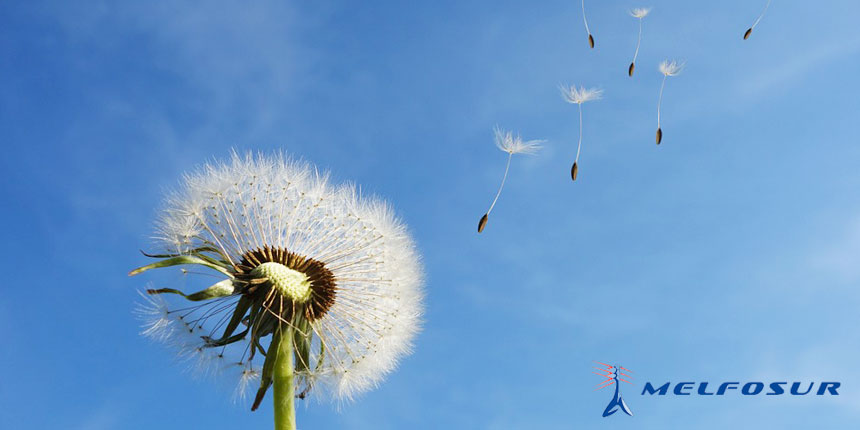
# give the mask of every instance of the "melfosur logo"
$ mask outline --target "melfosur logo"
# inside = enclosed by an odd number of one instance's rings
[[[739,379],[724,381],[698,381],[689,379],[676,382],[663,380],[658,382],[645,381],[640,394],[644,401],[649,398],[660,399],[688,396],[702,396],[716,398],[735,395],[747,398],[751,396],[838,396],[841,383],[834,381],[792,381],[788,380],[778,381],[744,381]],[[603,417],[607,417],[621,411],[630,416],[634,415],[623,398],[621,392],[621,383],[633,384],[630,370],[618,365],[612,365],[595,361],[594,373],[605,378],[596,386],[595,391],[614,386],[614,395],[604,410]]]
[[[599,362],[595,362],[599,367],[595,367],[593,373],[604,377],[605,379],[599,383],[595,390],[600,390],[610,386],[614,386],[614,396],[605,409],[603,413],[603,417],[607,417],[614,414],[619,410],[632,417],[633,413],[623,399],[621,393],[621,381],[632,385],[632,383],[626,379],[633,379],[629,374],[631,371],[619,365],[611,365]]]

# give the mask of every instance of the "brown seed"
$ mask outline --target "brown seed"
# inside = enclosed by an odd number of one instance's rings
[[[661,143],[662,139],[662,131],[659,127],[656,133],[656,144],[658,145]]]
[[[631,63],[628,70],[628,74],[631,78],[633,75],[635,67],[635,63],[631,62]]]
[[[481,218],[478,225],[478,233],[481,233],[484,229],[487,223],[488,219],[488,214],[484,214]]]
[[[577,177],[578,171],[578,164],[575,162],[574,162],[571,169],[571,177],[573,181],[575,181]]]
[[[748,39],[751,34],[751,33],[753,29],[751,28],[749,28],[744,34],[743,39],[746,40]]]
[[[590,33],[588,37],[589,41],[589,44],[592,49],[594,48],[595,44],[594,39]]]

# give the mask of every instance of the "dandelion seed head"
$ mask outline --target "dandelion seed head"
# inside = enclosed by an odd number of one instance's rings
[[[636,18],[641,19],[645,17],[650,13],[651,9],[650,7],[648,8],[634,8],[629,11],[630,15]]]
[[[681,73],[681,72],[685,66],[685,62],[674,60],[664,60],[660,63],[659,68],[660,72],[666,76],[675,76]]]
[[[496,146],[501,150],[510,154],[533,154],[541,149],[541,144],[546,141],[541,140],[533,140],[525,141],[518,135],[514,136],[512,132],[499,129],[497,126],[494,130]]]
[[[413,338],[421,328],[423,273],[417,252],[407,229],[384,200],[361,194],[354,185],[331,185],[328,176],[307,163],[296,161],[286,156],[242,155],[234,153],[228,161],[209,163],[184,178],[180,187],[168,196],[157,224],[156,239],[167,252],[178,254],[182,258],[209,258],[203,262],[227,276],[234,289],[212,288],[186,296],[193,304],[168,310],[159,295],[148,296],[140,316],[145,318],[144,334],[172,346],[202,374],[220,374],[243,363],[236,390],[243,393],[251,382],[260,378],[257,363],[277,327],[289,327],[297,335],[292,339],[296,357],[296,392],[309,392],[318,397],[345,401],[379,384],[411,350]],[[530,152],[535,143],[512,139],[511,148],[519,152]],[[238,308],[242,299],[253,300],[259,310],[255,315]],[[234,323],[230,320],[235,311],[241,317]],[[306,355],[297,355],[301,345]]]
[[[570,103],[575,104],[581,104],[589,101],[602,99],[603,90],[598,88],[586,88],[582,86],[578,88],[574,85],[570,86],[561,86],[560,89],[565,100]]]

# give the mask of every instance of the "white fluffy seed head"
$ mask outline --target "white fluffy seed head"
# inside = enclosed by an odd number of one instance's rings
[[[602,99],[603,91],[604,90],[596,88],[587,88],[580,86],[578,89],[575,85],[567,86],[562,85],[560,88],[564,99],[568,102],[574,104],[581,104],[589,101]]]
[[[634,8],[629,11],[630,15],[636,18],[641,19],[645,17],[650,13],[651,9],[650,7],[648,8]]]
[[[674,76],[678,75],[682,71],[686,64],[682,61],[672,60],[664,60],[660,63],[659,68],[660,72],[666,76]]]
[[[336,286],[334,303],[323,316],[311,322],[313,341],[307,370],[298,370],[296,382],[313,385],[311,393],[343,401],[376,386],[397,364],[400,359],[411,352],[413,338],[419,330],[423,309],[422,270],[418,254],[404,224],[396,217],[388,204],[377,198],[361,196],[353,185],[334,186],[312,166],[281,155],[270,156],[234,155],[228,162],[207,164],[195,173],[186,176],[180,189],[168,198],[158,223],[157,238],[169,252],[187,253],[202,246],[216,247],[233,263],[238,263],[245,252],[267,246],[280,248],[322,262],[334,275]],[[199,356],[198,352],[217,351],[219,356],[238,350],[238,359],[231,362],[247,363],[247,340],[222,347],[198,349],[200,336],[218,337],[218,333],[205,324],[216,323],[221,314],[202,319],[203,329],[190,328],[197,341],[182,347],[186,354]],[[156,322],[150,331],[160,336],[166,323]],[[242,374],[246,385],[253,374]],[[173,320],[173,327],[182,326]]]
[[[510,154],[533,154],[541,149],[541,144],[546,141],[540,140],[535,140],[525,141],[518,135],[514,136],[512,132],[503,130],[498,127],[494,127],[495,142],[496,146],[501,150]]]

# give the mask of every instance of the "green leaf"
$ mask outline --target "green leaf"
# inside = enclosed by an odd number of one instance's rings
[[[228,270],[229,266],[224,266],[198,257],[187,255],[164,259],[158,262],[135,269],[128,273],[130,277],[151,269],[180,265],[193,264],[200,265],[214,269],[226,275],[232,279],[234,275]]]
[[[229,296],[234,292],[232,281],[228,279],[217,283],[203,290],[188,295],[178,290],[169,288],[155,289],[146,290],[148,294],[160,294],[165,293],[178,294],[191,301],[200,301]]]
[[[295,348],[295,356],[296,360],[295,367],[297,371],[305,371],[309,370],[310,362],[310,354],[312,335],[309,322],[298,314],[294,319],[294,324],[296,328],[293,333]]]
[[[325,344],[320,339],[320,349],[315,370],[316,372],[321,371],[325,356]]]
[[[195,256],[208,261],[214,264],[217,264],[226,267],[232,267],[232,265],[225,256],[221,250],[215,247],[206,245],[186,251],[188,252],[180,253],[154,254],[149,254],[141,250],[142,254],[148,257],[155,258],[170,258],[184,256],[186,255]],[[214,254],[221,258],[215,258],[206,254],[207,252]]]
[[[149,254],[141,250],[140,252],[145,256],[153,258],[169,258],[176,257],[184,255],[193,254],[198,254],[204,252],[210,252],[215,253],[219,255],[223,255],[221,251],[217,248],[210,246],[204,246],[192,249],[184,253],[153,254]]]
[[[264,355],[268,356],[269,350],[265,350],[260,342],[260,338],[265,337],[266,335],[274,333],[276,328],[279,327],[278,320],[262,311],[260,316],[256,321],[256,326],[252,328],[253,337],[252,338],[253,345]]]
[[[262,370],[260,384],[260,388],[259,388],[252,406],[252,411],[256,410],[259,406],[268,389],[273,384],[273,379],[274,367],[277,355],[278,354],[271,354],[266,356]],[[270,351],[278,350],[280,340],[280,336],[273,336],[272,340],[269,347]]]
[[[223,346],[243,340],[248,333],[249,329],[245,329],[245,330],[235,335],[231,336],[227,338],[223,338],[215,340],[207,336],[202,336],[202,338],[206,343],[205,347],[214,347]]]
[[[244,318],[246,313],[253,302],[248,296],[242,296],[237,303],[232,316],[226,327],[221,339],[229,338]]]
[[[200,253],[195,252],[191,254],[207,261],[208,262],[228,268],[232,268],[234,266],[224,259],[217,259],[207,255]]]
[[[231,280],[227,279],[217,283],[205,289],[186,296],[187,299],[193,301],[199,301],[228,296],[232,295],[235,290]]]

